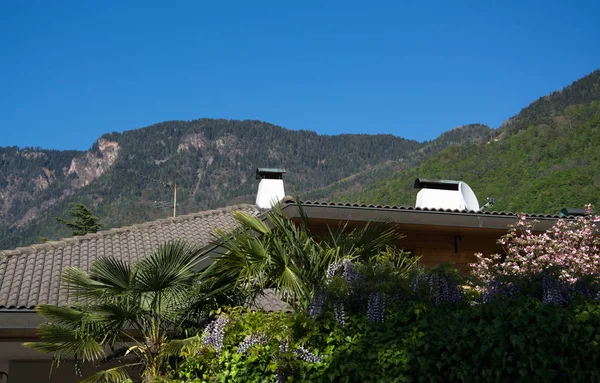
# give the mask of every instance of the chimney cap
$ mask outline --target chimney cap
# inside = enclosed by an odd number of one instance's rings
[[[280,168],[257,168],[256,171],[256,179],[283,179],[283,174],[287,173],[284,169]]]
[[[417,178],[414,182],[414,188],[419,189],[427,188],[428,189],[454,190],[459,190],[459,185],[462,181],[448,180],[442,180],[421,178]]]

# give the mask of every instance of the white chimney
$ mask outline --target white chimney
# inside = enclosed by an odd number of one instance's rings
[[[284,199],[285,195],[283,180],[284,169],[272,168],[257,168],[256,173],[256,178],[261,180],[259,184],[258,191],[256,198],[256,204],[259,209],[269,209],[278,202]]]
[[[416,207],[420,208],[439,209],[446,209],[466,211],[479,211],[480,209],[476,196],[470,187],[464,181],[423,179],[415,179],[414,188],[422,189],[417,193]]]

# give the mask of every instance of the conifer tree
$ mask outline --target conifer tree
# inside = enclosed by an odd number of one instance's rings
[[[66,213],[71,216],[73,220],[67,220],[60,217],[55,218],[57,221],[69,227],[72,231],[72,236],[79,236],[91,233],[96,233],[103,225],[99,223],[99,218],[93,215],[89,208],[80,203],[71,203],[71,208]]]

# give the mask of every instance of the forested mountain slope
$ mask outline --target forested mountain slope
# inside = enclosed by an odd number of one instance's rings
[[[446,132],[434,140],[426,142],[420,149],[408,153],[404,156],[381,163],[363,171],[337,181],[323,188],[314,189],[303,193],[303,198],[324,201],[338,201],[349,193],[360,191],[367,185],[382,179],[385,179],[396,172],[413,168],[442,150],[450,146],[460,146],[469,144],[487,142],[496,135],[496,131],[485,125],[479,124],[472,124],[458,127]]]
[[[502,210],[557,214],[563,207],[581,207],[588,202],[600,207],[600,71],[596,71],[563,90],[542,98],[523,110],[508,123],[498,129],[498,135],[488,143],[449,147],[414,168],[397,172],[390,176],[376,180],[357,192],[346,193],[339,199],[348,201],[397,205],[414,205],[417,191],[412,188],[414,179],[418,177],[465,180],[473,189],[482,204],[489,195],[497,200],[493,210]]]
[[[54,240],[70,233],[54,219],[67,211],[70,202],[79,202],[90,206],[108,228],[170,216],[174,182],[178,187],[178,213],[183,214],[220,206],[253,201],[257,188],[254,172],[255,167],[282,167],[286,169],[286,190],[288,194],[298,193],[305,199],[311,199],[403,205],[413,205],[416,194],[411,185],[416,177],[460,179],[470,183],[482,203],[488,195],[496,199],[495,210],[504,210],[555,213],[562,207],[582,206],[585,202],[600,205],[600,132],[600,69],[567,87],[537,100],[495,130],[480,124],[466,125],[449,131],[432,141],[421,143],[389,135],[348,135],[326,136],[307,131],[293,131],[263,122],[202,119],[191,121],[171,121],[121,133],[104,134],[88,151],[60,151],[35,148],[0,148],[0,249],[35,243],[40,235]]]
[[[553,124],[554,117],[561,115],[568,106],[586,104],[592,101],[600,100],[600,69],[599,69],[578,80],[574,81],[571,85],[540,98],[521,110],[518,114],[507,121],[498,129],[498,133],[504,133],[511,134],[530,127],[546,124]]]
[[[289,194],[322,187],[383,162],[400,158],[423,147],[421,143],[389,135],[349,135],[327,136],[308,131],[293,131],[263,122],[202,119],[193,121],[172,121],[122,133],[104,134],[88,152],[65,152],[36,149],[0,148],[0,248],[9,248],[35,242],[38,236],[58,238],[69,233],[54,220],[67,209],[70,202],[80,202],[92,207],[108,228],[171,215],[172,188],[164,185],[177,183],[178,213],[182,214],[240,202],[252,202],[257,189],[254,171],[256,167],[282,167],[287,170],[286,189]]]

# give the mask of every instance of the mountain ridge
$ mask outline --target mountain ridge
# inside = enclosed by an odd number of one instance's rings
[[[82,202],[93,208],[108,228],[170,216],[173,191],[164,184],[178,183],[178,211],[182,214],[232,204],[253,202],[257,184],[253,174],[256,167],[283,167],[288,170],[285,183],[288,194],[300,193],[304,199],[411,205],[416,192],[409,187],[416,177],[465,179],[478,195],[496,196],[498,209],[553,211],[562,200],[555,195],[565,195],[564,203],[600,202],[593,196],[600,195],[600,158],[596,158],[594,147],[599,147],[597,102],[600,98],[600,69],[560,90],[539,98],[495,130],[483,124],[468,124],[448,130],[432,141],[418,142],[391,135],[346,134],[336,135],[320,135],[314,131],[289,129],[257,120],[200,119],[188,121],[166,121],[138,129],[103,134],[87,151],[0,147],[0,173],[8,175],[0,178],[0,249],[33,243],[40,236],[56,239],[69,233],[54,220],[67,209],[70,202]],[[519,197],[520,193],[548,194],[548,206],[538,199]],[[556,182],[552,175],[559,175],[579,188],[578,194],[569,190],[566,182]],[[567,156],[569,163],[565,165],[548,156]],[[532,180],[528,183],[519,182],[515,174],[524,174]],[[548,185],[555,185],[558,191],[549,194],[544,189]],[[515,191],[505,199],[503,190]],[[511,168],[512,176],[501,170]],[[587,158],[578,157],[579,149]],[[569,153],[560,148],[572,148]]]
[[[412,188],[412,180],[419,177],[430,178],[460,179],[466,181],[480,197],[493,196],[496,200],[495,210],[556,214],[564,207],[581,207],[588,203],[600,205],[600,156],[597,152],[600,145],[600,69],[560,90],[556,91],[533,102],[495,131],[495,137],[486,143],[451,146],[440,151],[413,168],[399,171],[365,185],[360,191],[345,194],[341,196],[341,201],[366,202],[384,204],[413,205],[417,191]]]
[[[0,171],[8,176],[0,186],[0,248],[31,243],[39,236],[54,238],[68,234],[53,222],[73,201],[83,202],[95,209],[108,228],[168,216],[169,211],[154,209],[158,202],[170,202],[173,194],[163,185],[176,182],[178,186],[178,211],[185,213],[240,202],[252,202],[256,187],[253,170],[258,166],[286,167],[289,172],[286,182],[289,191],[319,187],[385,160],[398,157],[421,147],[421,143],[389,135],[354,135],[322,136],[310,131],[294,131],[255,120],[248,121],[200,119],[185,122],[172,121],[155,124],[145,128],[118,133],[106,133],[86,152],[41,151],[34,155],[30,149],[0,148]],[[48,172],[53,176],[46,178],[42,188],[36,180]]]

